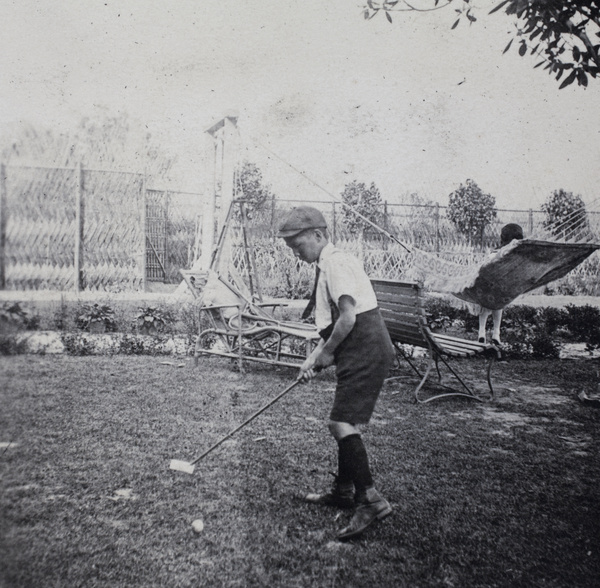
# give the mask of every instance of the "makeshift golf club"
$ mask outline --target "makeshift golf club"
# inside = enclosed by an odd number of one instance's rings
[[[244,427],[283,397],[302,381],[299,377],[282,392],[236,428],[223,437],[203,453],[192,461],[188,462],[181,460],[171,460],[170,465],[170,469],[190,474],[193,474],[196,464],[238,431]]]

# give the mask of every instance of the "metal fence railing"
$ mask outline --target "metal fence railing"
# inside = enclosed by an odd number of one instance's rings
[[[179,269],[188,268],[200,257],[202,198],[200,194],[149,188],[142,174],[102,170],[13,166],[0,166],[0,289],[48,289],[143,290],[150,281],[179,283]],[[271,292],[292,288],[293,281],[299,279],[309,288],[311,275],[287,275],[287,263],[280,263],[285,253],[284,247],[274,238],[285,214],[293,205],[310,204],[322,210],[328,222],[332,240],[360,256],[372,277],[399,278],[406,263],[406,251],[380,231],[371,227],[359,230],[349,227],[347,213],[340,202],[286,200],[273,197],[251,212],[245,234],[256,251],[258,272],[272,282]],[[496,218],[473,240],[461,234],[447,216],[447,206],[436,205],[383,203],[377,223],[401,242],[462,264],[475,263],[498,245],[501,227],[508,222],[520,223],[526,236],[535,236],[543,230],[545,213],[534,210],[498,209]],[[600,264],[590,262],[576,271],[586,279],[600,283]],[[600,227],[600,212],[588,211],[587,218],[590,229],[597,234]],[[238,239],[232,250],[236,264],[244,264],[243,243]]]

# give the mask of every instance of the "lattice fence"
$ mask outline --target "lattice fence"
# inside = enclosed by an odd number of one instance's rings
[[[5,239],[2,254],[3,286],[8,289],[46,289],[61,290],[80,289],[110,291],[145,289],[146,280],[179,283],[178,269],[190,266],[198,253],[196,241],[200,195],[146,189],[144,176],[132,173],[98,170],[8,166],[5,170],[2,187],[1,216]]]
[[[278,200],[254,215],[247,230],[253,246],[257,272],[263,295],[287,297],[307,297],[312,289],[314,270],[305,264],[294,259],[282,240],[276,238],[277,229],[288,209],[301,204],[309,204],[321,209],[328,223],[332,239],[339,246],[361,259],[368,274],[374,278],[409,279],[412,262],[410,253],[377,230],[367,229],[361,237],[351,233],[343,223],[340,204]],[[445,208],[434,206],[399,206],[388,206],[384,227],[410,248],[417,248],[432,252],[451,262],[466,266],[477,265],[499,244],[501,227],[511,221],[522,225],[526,236],[541,231],[545,216],[541,211],[517,210],[498,210],[498,219],[485,231],[484,240],[474,244],[458,233],[445,214]],[[600,293],[600,258],[594,254],[566,277],[548,286],[546,290],[556,293],[595,295]],[[241,238],[240,226],[233,228],[232,262],[240,275],[247,276],[247,258]],[[588,210],[589,223],[593,228],[600,219],[598,213]]]
[[[5,256],[5,272],[7,287],[14,289],[69,289],[74,287],[74,247],[76,228],[76,208],[77,170],[30,168],[9,168],[5,180]]]
[[[5,237],[2,267],[5,287],[11,289],[87,289],[109,291],[145,289],[147,281],[180,283],[179,269],[191,267],[200,254],[201,198],[199,194],[147,189],[143,175],[111,171],[9,166],[5,169],[0,218]],[[360,235],[347,229],[341,204],[272,199],[260,210],[251,212],[245,238],[254,248],[258,285],[265,296],[309,295],[312,286],[313,270],[294,260],[275,233],[288,209],[299,204],[310,204],[321,209],[329,224],[332,240],[362,259],[369,274],[375,277],[398,279],[404,278],[411,259],[402,247],[375,229],[368,228]],[[498,210],[498,216],[476,243],[471,243],[456,231],[443,206],[403,205],[386,204],[381,225],[408,246],[432,252],[450,261],[464,265],[476,263],[498,245],[501,226],[509,222],[519,222],[528,237],[541,231],[544,218],[543,212],[527,210]],[[589,284],[600,284],[600,262],[595,254],[560,282],[560,287],[573,293],[597,293]],[[249,260],[237,214],[231,253],[233,264],[241,275],[248,275]],[[589,226],[597,233],[600,228],[600,212],[588,211]]]
[[[83,236],[82,287],[86,289],[105,290],[136,290],[142,287],[143,277],[143,213],[144,180],[143,175],[124,173],[88,170],[84,170],[82,175],[84,207]]]
[[[200,255],[199,230],[201,223],[201,199],[199,195],[190,193],[169,191],[167,195],[166,255],[166,262],[165,267],[167,271],[164,282],[173,283],[178,283],[182,280],[178,271],[182,268],[189,268]]]

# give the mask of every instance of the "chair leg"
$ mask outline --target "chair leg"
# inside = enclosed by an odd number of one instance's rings
[[[411,360],[403,351],[399,346],[395,344],[394,346],[396,350],[397,354],[401,355],[403,359],[407,362],[412,369],[417,375],[421,379],[422,375],[418,368],[416,366]],[[391,380],[395,379],[397,379],[393,377],[387,379]]]
[[[442,378],[442,376],[439,367],[439,357],[436,353],[435,358],[435,365],[437,372],[438,376],[438,380],[441,384]]]
[[[483,402],[483,399],[477,396],[465,382],[449,364],[441,355],[439,358],[458,381],[462,385],[466,392],[452,391],[437,395],[426,400],[425,402],[429,402],[429,401],[444,397],[451,396],[465,397],[468,398]]]
[[[201,341],[200,330],[197,336],[194,348],[194,366],[197,367],[199,362],[199,358],[201,353],[200,348],[201,350]]]
[[[416,402],[421,403],[425,403],[430,400],[423,400],[419,399],[419,392],[424,385],[427,379],[434,364],[434,359],[430,353],[428,360],[428,364],[425,373],[422,378],[415,390],[414,395]]]
[[[490,358],[490,359],[488,363],[487,370],[487,380],[491,395],[491,399],[494,400],[495,398],[495,393],[492,385],[491,376],[491,370],[494,363],[496,359],[496,355],[495,355]]]

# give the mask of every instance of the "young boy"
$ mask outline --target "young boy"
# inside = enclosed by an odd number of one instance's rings
[[[479,310],[479,328],[478,339],[480,343],[485,343],[486,327],[488,318],[491,313],[493,321],[492,344],[498,347],[501,345],[500,338],[500,328],[502,319],[503,309],[493,310],[481,307]],[[514,223],[509,223],[502,228],[501,233],[500,249],[509,244],[515,239],[522,240],[524,237],[522,227]]]
[[[374,521],[383,519],[393,511],[390,505],[375,489],[367,454],[358,426],[369,422],[385,378],[393,362],[394,352],[390,338],[377,305],[377,301],[369,279],[359,261],[337,248],[329,241],[326,221],[321,213],[313,207],[301,206],[290,211],[280,229],[279,234],[299,259],[309,263],[317,262],[318,272],[315,287],[315,322],[322,338],[313,352],[301,367],[301,377],[305,380],[313,379],[316,372],[331,365],[336,365],[337,384],[328,427],[338,446],[338,473],[330,493],[306,495],[306,501],[315,504],[356,509],[349,523],[338,535],[338,539],[343,540],[358,536]]]

